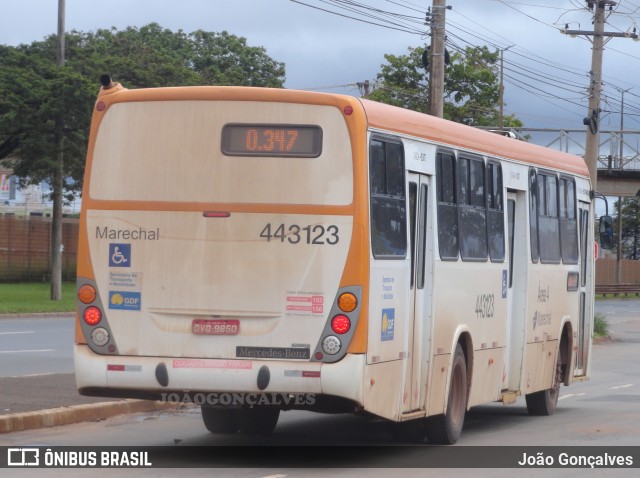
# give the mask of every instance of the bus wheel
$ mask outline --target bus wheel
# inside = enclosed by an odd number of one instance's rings
[[[455,353],[452,368],[448,400],[446,413],[429,417],[426,420],[426,434],[429,442],[441,444],[454,444],[460,436],[462,431],[466,411],[468,386],[467,381],[467,370],[465,357],[461,346],[458,343]]]
[[[549,389],[525,395],[526,402],[528,413],[535,416],[548,416],[554,414],[557,407],[560,385],[562,378],[562,366],[559,362],[556,366],[556,373],[553,387]]]
[[[215,408],[202,406],[201,410],[203,421],[207,430],[212,433],[229,434],[236,433],[240,427],[239,414],[240,410],[234,409]]]
[[[242,409],[240,412],[240,429],[241,433],[251,435],[267,435],[272,433],[277,424],[279,418],[280,410],[274,407],[256,407],[252,408]]]

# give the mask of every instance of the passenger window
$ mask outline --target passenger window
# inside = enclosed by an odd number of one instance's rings
[[[534,169],[530,169],[529,174],[529,215],[530,235],[531,259],[533,263],[537,263],[539,259],[538,221],[538,185],[537,174]]]
[[[538,177],[538,227],[539,237],[540,259],[543,263],[559,263],[561,259],[560,240],[560,230],[558,212],[558,181],[556,176],[549,173],[545,173],[539,172]]]
[[[460,157],[458,161],[458,186],[459,198],[458,205],[459,227],[460,255],[462,259],[471,261],[486,260],[488,256],[487,225],[487,210],[485,178],[485,164],[481,158],[472,158]]]
[[[562,258],[563,262],[569,264],[577,264],[579,258],[578,235],[577,231],[578,227],[576,215],[576,199],[575,182],[569,178],[560,178],[560,231]]]
[[[505,258],[505,236],[504,225],[503,188],[502,169],[499,163],[488,162],[487,167],[487,192],[488,196],[487,201],[487,219],[489,246],[489,254],[492,262],[503,262]]]
[[[456,160],[453,153],[445,151],[439,151],[436,156],[436,173],[438,228],[438,233],[439,251],[441,259],[446,260],[457,260],[459,251],[458,244],[458,220],[456,194]]]
[[[390,140],[373,138],[370,144],[370,176],[371,208],[371,238],[373,255],[377,259],[394,259],[406,257],[407,246],[404,155],[402,143]]]

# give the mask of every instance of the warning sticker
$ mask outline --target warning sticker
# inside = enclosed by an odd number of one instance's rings
[[[287,291],[286,302],[286,316],[298,316],[302,317],[315,316],[322,317],[324,312],[324,293],[301,291]]]

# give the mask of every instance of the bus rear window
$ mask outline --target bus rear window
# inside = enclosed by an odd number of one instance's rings
[[[118,103],[110,106],[100,124],[96,138],[91,167],[89,192],[92,199],[202,203],[302,204],[309,205],[350,205],[353,200],[353,165],[351,141],[343,114],[339,108],[317,105],[240,101],[157,101]]]

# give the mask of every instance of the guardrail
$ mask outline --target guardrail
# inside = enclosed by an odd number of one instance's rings
[[[626,297],[630,295],[636,296],[640,295],[640,284],[612,284],[608,285],[595,285],[595,293],[603,295],[605,297],[608,295],[612,295],[615,297],[622,295]]]

